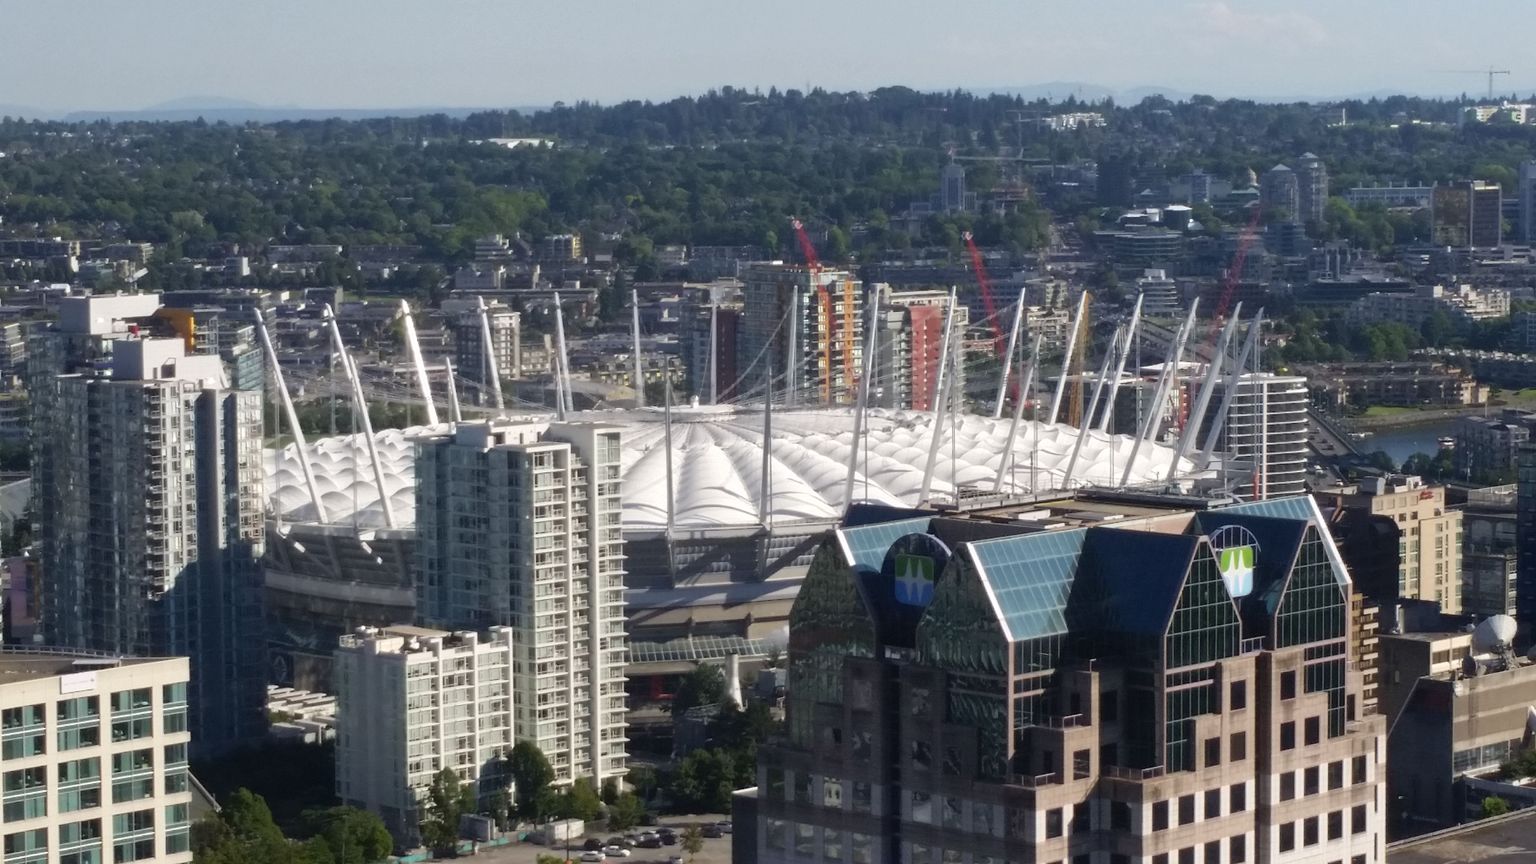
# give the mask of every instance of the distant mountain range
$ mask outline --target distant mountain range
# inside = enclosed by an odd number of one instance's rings
[[[352,120],[391,117],[416,117],[439,113],[458,119],[479,111],[504,109],[485,107],[426,106],[381,108],[317,108],[288,105],[267,105],[245,100],[210,95],[184,97],[137,109],[88,110],[61,112],[20,105],[0,104],[0,116],[88,123],[97,120],[164,122],[191,121],[201,118],[210,123],[224,122],[233,124],[332,119]],[[1056,81],[1020,86],[972,87],[972,92],[1005,94],[1031,101],[1044,98],[1056,103],[1073,97],[1089,103],[1111,98],[1119,105],[1134,105],[1154,95],[1176,102],[1190,99],[1196,92],[1158,86],[1119,88],[1079,81]],[[1349,94],[1252,96],[1237,97],[1260,102],[1320,102],[1379,99],[1404,93],[1398,90],[1381,90]],[[1409,93],[1405,95],[1450,99],[1475,90],[1434,93]],[[549,106],[511,106],[524,114],[542,110]],[[1228,95],[1209,94],[1225,99]]]

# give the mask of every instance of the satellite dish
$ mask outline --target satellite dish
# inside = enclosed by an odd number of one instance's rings
[[[1511,616],[1502,614],[1492,616],[1477,624],[1472,633],[1472,651],[1477,654],[1500,653],[1510,650],[1517,632],[1517,623]]]

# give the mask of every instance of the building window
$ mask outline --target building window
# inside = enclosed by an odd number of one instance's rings
[[[808,824],[796,823],[793,828],[794,838],[794,851],[796,855],[809,858],[816,853],[816,826]]]
[[[101,864],[101,843],[102,831],[100,818],[59,825],[59,864]]]
[[[1281,750],[1290,750],[1295,749],[1296,744],[1295,727],[1295,722],[1289,721],[1281,724],[1280,731],[1280,744]]]
[[[943,773],[947,776],[960,776],[962,773],[962,763],[959,751],[956,747],[946,746],[944,752],[944,757],[942,767]]]
[[[1229,760],[1234,762],[1243,761],[1246,757],[1246,732],[1235,732],[1230,735],[1229,742]]]
[[[1235,835],[1229,839],[1229,864],[1245,864],[1246,860],[1246,835]]]
[[[1091,775],[1091,751],[1088,749],[1082,749],[1073,751],[1073,779],[1088,779]]]
[[[1246,783],[1239,782],[1230,787],[1229,798],[1229,813],[1237,813],[1246,811]]]
[[[1152,860],[1154,864],[1169,864],[1169,853],[1159,853],[1154,855]]]
[[[1331,762],[1328,767],[1328,790],[1334,790],[1342,788],[1344,784],[1344,764],[1342,760]]]
[[[90,696],[63,700],[56,703],[56,734],[58,750],[63,751],[100,745],[100,729],[99,696]]]
[[[100,763],[97,757],[59,763],[57,767],[57,799],[60,812],[72,812],[99,807],[101,803],[100,776]]]
[[[1282,672],[1280,678],[1280,694],[1282,700],[1290,700],[1296,698],[1296,672],[1294,670]]]
[[[1331,841],[1343,838],[1343,810],[1338,810],[1327,813],[1327,839]]]
[[[40,864],[47,861],[48,856],[47,839],[48,829],[36,829],[4,835],[4,861],[8,864]]]
[[[1304,776],[1304,795],[1309,796],[1318,794],[1320,790],[1319,783],[1319,776],[1320,772],[1318,766],[1313,766],[1305,769]]]
[[[823,778],[823,807],[835,809],[841,809],[843,800],[842,783],[838,778],[828,776]]]
[[[784,821],[770,818],[765,820],[764,835],[765,846],[770,849],[783,850],[786,844],[785,838],[786,825]]]
[[[1232,681],[1229,687],[1229,710],[1240,710],[1246,708],[1246,680]]]
[[[1204,747],[1205,753],[1204,755],[1206,767],[1213,767],[1221,764],[1221,740],[1219,736],[1206,739]]]
[[[1305,741],[1305,745],[1317,745],[1320,741],[1320,718],[1315,716],[1304,719]]]
[[[130,802],[154,797],[154,768],[153,751],[149,749],[138,750],[112,754],[113,774],[112,799],[114,803]]]
[[[1209,819],[1217,818],[1221,816],[1221,801],[1222,795],[1220,787],[1205,791],[1205,807],[1204,818]]]
[[[822,857],[829,861],[840,861],[842,857],[842,847],[841,834],[836,829],[824,828],[822,836]]]
[[[1047,838],[1057,838],[1062,836],[1063,832],[1063,812],[1062,808],[1054,808],[1046,811],[1046,819],[1045,830]]]
[[[1180,796],[1179,803],[1179,825],[1187,825],[1192,823],[1196,820],[1195,811],[1195,805],[1196,803],[1194,794]]]
[[[1365,805],[1355,805],[1351,811],[1351,834],[1361,834],[1366,832],[1367,828],[1367,811]]]
[[[944,828],[961,829],[963,812],[960,798],[946,797],[940,798],[941,824]]]
[[[1367,774],[1367,761],[1364,755],[1354,757],[1352,761],[1352,784],[1357,785],[1365,783]]]
[[[1126,832],[1131,830],[1132,815],[1130,806],[1127,802],[1114,801],[1110,803],[1110,828],[1115,831]]]
[[[812,776],[807,772],[798,769],[793,776],[794,802],[798,804],[810,805],[812,796]]]
[[[920,770],[931,770],[931,747],[926,741],[913,740],[910,747],[913,766]]]
[[[850,845],[853,864],[873,864],[873,836],[866,834],[852,832]]]
[[[1205,844],[1204,864],[1222,864],[1221,847],[1220,841],[1210,841]]]
[[[45,721],[42,704],[4,709],[0,714],[0,759],[8,760],[25,758],[46,753],[45,738]]]
[[[933,824],[932,803],[930,793],[915,791],[911,793],[911,820],[924,824]]]
[[[1169,802],[1165,800],[1154,802],[1152,809],[1152,815],[1153,831],[1159,831],[1166,830],[1169,826]]]
[[[149,860],[155,858],[155,830],[153,809],[113,815],[114,863],[121,864],[132,861]]]
[[[1189,847],[1179,850],[1178,856],[1179,864],[1195,864],[1195,847]]]
[[[1282,801],[1293,800],[1296,796],[1296,792],[1295,773],[1289,771],[1280,775],[1280,798]]]
[[[1085,833],[1091,829],[1091,810],[1089,802],[1084,801],[1074,805],[1070,829],[1073,834]]]
[[[26,769],[5,772],[3,776],[3,818],[6,823],[47,816],[47,790],[46,767],[35,767]]]
[[[857,813],[872,813],[872,785],[866,781],[852,781],[852,810]]]
[[[1287,852],[1295,849],[1295,823],[1284,823],[1279,826],[1279,847],[1281,852]]]
[[[1309,846],[1316,845],[1319,841],[1319,826],[1317,817],[1307,817],[1303,823],[1303,846]]]

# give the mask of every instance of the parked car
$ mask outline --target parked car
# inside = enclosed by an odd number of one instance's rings
[[[723,836],[722,830],[714,823],[701,825],[701,835],[706,838],[719,838]]]
[[[716,823],[715,822],[715,827],[725,834],[731,834],[733,831],[733,823],[728,820],[722,820]]]
[[[631,851],[627,848],[621,845],[610,845],[603,848],[604,855],[608,858],[626,858],[631,856]]]
[[[673,855],[668,858],[668,864],[684,864],[684,860],[683,856]]]
[[[625,835],[622,839],[622,845],[630,847],[638,846],[640,838],[638,834],[632,834],[634,833]]]
[[[587,838],[582,845],[582,849],[586,851],[601,851],[604,844],[600,839],[594,838]]]
[[[661,844],[665,846],[673,846],[678,844],[678,838],[675,833],[669,832],[660,834],[659,837]]]
[[[585,864],[594,864],[594,862],[602,862],[606,859],[604,855],[601,851],[593,850],[582,851],[579,861]]]
[[[648,832],[641,835],[636,845],[641,848],[645,848],[649,849],[660,848],[663,844],[663,839],[653,833]]]

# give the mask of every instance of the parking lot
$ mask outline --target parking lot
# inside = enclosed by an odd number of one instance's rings
[[[501,847],[485,847],[476,855],[476,859],[497,864],[533,864],[540,855],[564,855],[564,845],[550,847],[524,843]],[[670,856],[677,855],[688,861],[688,856],[680,844],[672,846],[664,846],[658,849],[633,848],[629,858],[607,859],[615,864],[666,864]],[[704,838],[702,850],[692,859],[697,864],[730,864],[732,836],[727,834],[719,838]],[[664,818],[661,824],[672,828],[680,834],[687,825],[716,821],[729,817],[701,815],[683,818]],[[582,840],[572,840],[570,860],[578,863],[580,859]],[[603,839],[623,832],[594,833],[587,835]]]

